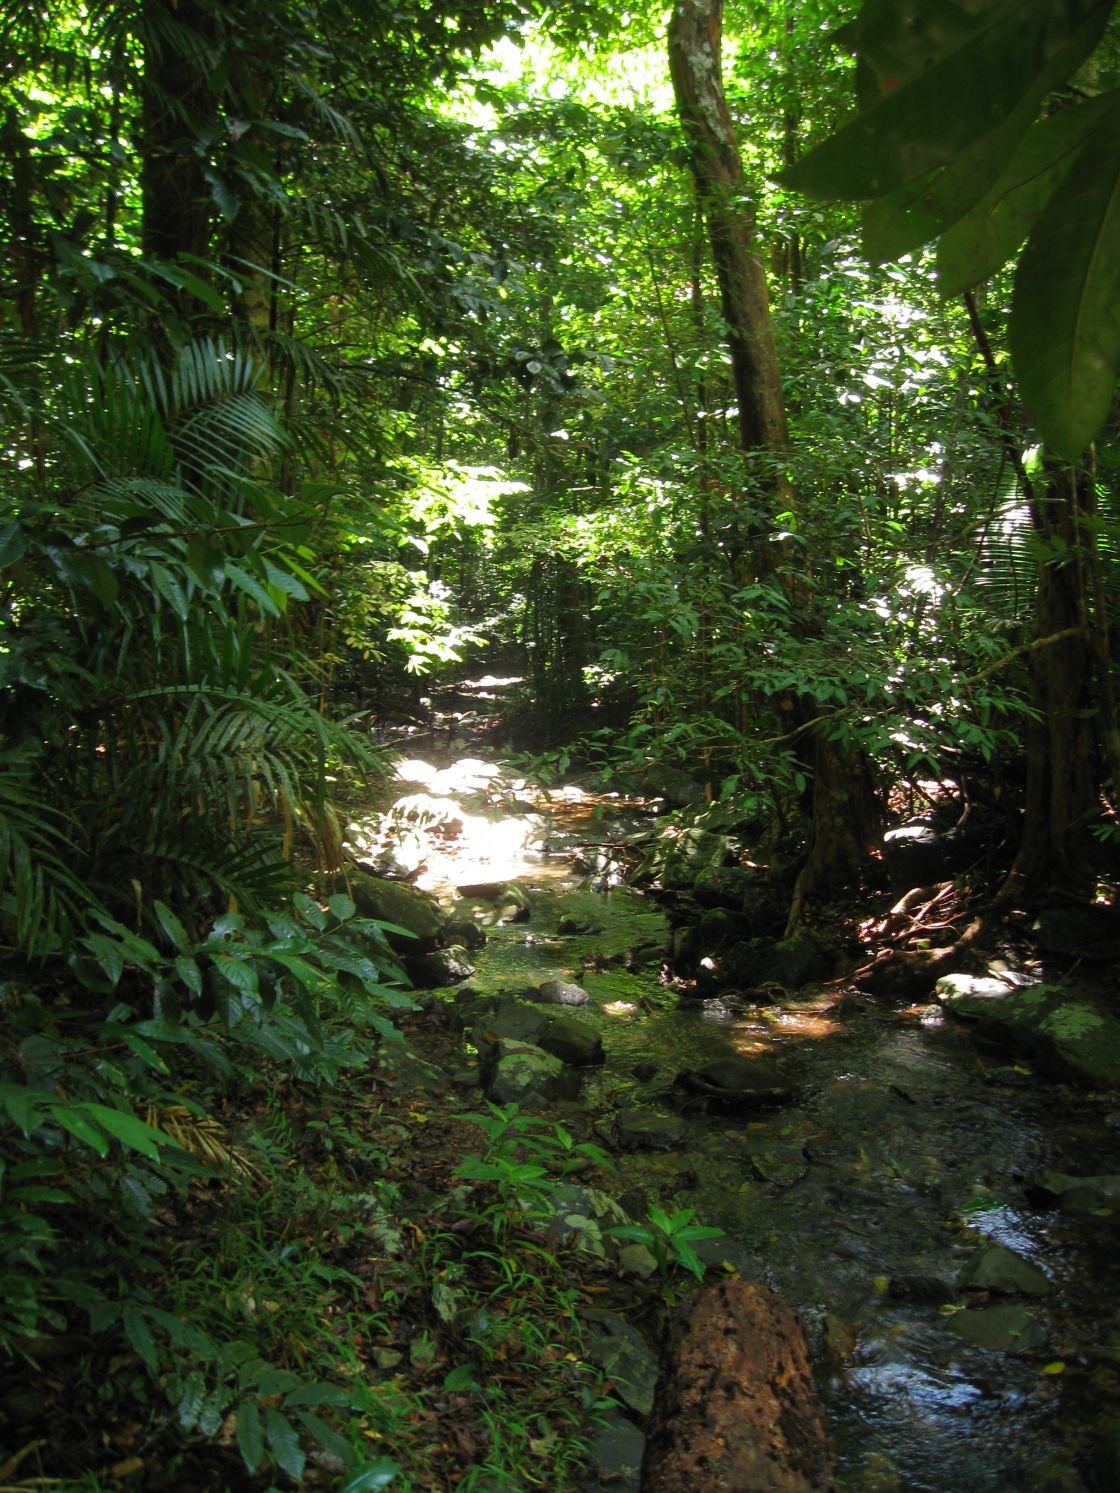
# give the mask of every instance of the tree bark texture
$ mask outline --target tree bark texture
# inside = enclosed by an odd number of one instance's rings
[[[698,1290],[680,1305],[667,1333],[642,1469],[641,1493],[824,1493],[834,1487],[825,1416],[814,1391],[804,1333],[788,1306],[768,1289],[736,1279]]]
[[[211,104],[205,60],[206,44],[212,32],[212,17],[196,0],[144,0],[141,23],[144,54],[141,185],[143,210],[142,245],[146,257],[171,262],[181,253],[206,259],[210,246],[211,198],[197,149],[198,127],[209,120]]]
[[[678,111],[689,144],[691,169],[706,222],[727,328],[738,407],[741,442],[744,449],[783,452],[788,445],[788,430],[765,272],[755,248],[755,217],[723,89],[721,55],[723,0],[676,0],[669,28],[670,69]],[[775,476],[776,487],[784,483],[784,477]]]
[[[1099,813],[1098,789],[1100,781],[1093,684],[1095,662],[1090,617],[1093,533],[1088,525],[1096,506],[1090,475],[1067,469],[1052,473],[1045,495],[1034,506],[1036,535],[1047,556],[1040,567],[1035,612],[1037,637],[1060,635],[1053,645],[1030,652],[1032,702],[1040,718],[1029,722],[1027,733],[1027,780],[1022,841],[1005,892],[1084,889],[1090,878],[1088,826]]]
[[[755,214],[723,89],[721,55],[723,0],[675,0],[669,31],[670,68],[678,111],[690,148],[690,164],[709,237],[728,333],[739,418],[740,444],[745,453],[767,453],[765,486],[775,512],[796,502],[785,474],[789,435],[765,271],[756,249]],[[865,758],[817,732],[807,743],[805,765],[813,774],[813,811],[807,860],[798,879],[787,931],[804,922],[811,896],[827,883],[857,874],[878,834],[879,812]],[[781,574],[776,546],[756,531],[751,560],[756,574],[775,575],[802,615],[803,630],[814,631],[813,602],[804,579]],[[790,700],[795,725],[816,713],[813,701]]]

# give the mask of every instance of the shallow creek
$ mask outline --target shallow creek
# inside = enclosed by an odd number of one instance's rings
[[[1104,1425],[1120,1413],[1120,1262],[1114,1213],[1044,1211],[1028,1204],[1022,1181],[1046,1166],[1076,1174],[1116,1173],[1116,1130],[1108,1105],[1043,1080],[1005,1055],[979,1053],[967,1032],[928,1006],[900,1010],[848,989],[801,990],[777,1006],[744,1010],[677,997],[660,979],[659,955],[668,937],[657,902],[625,888],[593,890],[572,859],[595,865],[594,845],[623,839],[641,823],[641,810],[617,801],[595,804],[572,790],[528,803],[521,784],[502,808],[493,788],[482,849],[448,840],[448,861],[431,861],[419,884],[444,893],[490,875],[516,879],[532,901],[529,920],[490,927],[469,985],[478,990],[514,992],[554,976],[580,982],[593,996],[576,1014],[601,1030],[608,1061],[585,1078],[579,1103],[607,1138],[620,1107],[636,1105],[685,1116],[685,1139],[669,1152],[629,1152],[620,1159],[626,1204],[641,1215],[641,1199],[687,1207],[728,1234],[707,1256],[774,1287],[803,1316],[821,1375],[843,1485],[848,1491],[990,1493],[1015,1488],[1067,1493],[1118,1484],[1087,1472]],[[1040,1267],[1050,1281],[1049,1294],[1027,1301],[1040,1341],[1031,1351],[997,1351],[974,1345],[952,1331],[953,1316],[967,1298],[957,1274],[985,1242],[1000,1242]],[[760,1111],[712,1113],[673,1087],[677,1073],[732,1053],[778,1064],[794,1098],[786,1106]],[[564,914],[600,931],[559,936]],[[498,826],[520,819],[527,836]]]

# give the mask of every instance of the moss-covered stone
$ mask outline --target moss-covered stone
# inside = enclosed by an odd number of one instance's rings
[[[388,933],[389,942],[396,948],[408,953],[416,954],[434,947],[441,934],[444,923],[443,913],[433,898],[405,883],[392,881],[353,871],[348,879],[349,892],[359,914],[405,931]]]
[[[961,1019],[975,1024],[984,1036],[1026,1053],[1052,1075],[1099,1089],[1120,1089],[1120,1018],[1086,994],[1060,986],[1042,984],[1020,989],[997,986],[997,982],[949,976],[937,982],[936,994],[947,1010]]]

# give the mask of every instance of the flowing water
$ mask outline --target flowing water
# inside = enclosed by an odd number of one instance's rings
[[[1107,1105],[1042,1080],[998,1054],[980,1055],[967,1033],[927,1006],[899,1010],[849,990],[804,990],[775,1008],[736,1009],[721,1002],[682,999],[663,983],[658,967],[667,932],[657,903],[624,887],[602,889],[611,846],[633,831],[643,811],[619,801],[593,801],[574,790],[527,804],[523,783],[515,812],[483,814],[482,849],[451,843],[448,860],[429,862],[428,883],[446,892],[473,853],[472,879],[515,876],[532,900],[529,920],[491,927],[471,986],[513,992],[551,977],[577,980],[594,999],[577,1013],[602,1031],[608,1061],[585,1078],[580,1102],[608,1140],[619,1108],[633,1105],[683,1115],[683,1143],[668,1152],[628,1152],[623,1161],[627,1206],[641,1215],[643,1200],[688,1207],[727,1232],[709,1257],[773,1287],[802,1315],[819,1366],[843,1487],[856,1492],[998,1493],[1017,1488],[1063,1493],[1116,1485],[1087,1471],[1104,1423],[1120,1414],[1120,1266],[1115,1213],[1043,1211],[1028,1204],[1022,1182],[1044,1167],[1084,1175],[1120,1171]],[[1031,1352],[996,1351],[973,1345],[950,1329],[965,1295],[955,1282],[962,1265],[986,1242],[1000,1242],[1040,1267],[1050,1280],[1050,1293],[1028,1303],[1041,1340]],[[732,1053],[775,1067],[794,1098],[771,1110],[712,1111],[676,1086],[677,1074]],[[561,917],[594,931],[558,934]],[[573,855],[594,868],[590,883],[573,865]],[[526,834],[495,828],[519,820]]]

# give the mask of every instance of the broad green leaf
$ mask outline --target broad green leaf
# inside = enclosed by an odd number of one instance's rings
[[[302,1477],[307,1457],[300,1446],[296,1429],[286,1417],[274,1409],[266,1408],[264,1414],[266,1436],[269,1447],[279,1466],[298,1483]]]
[[[203,986],[203,979],[202,972],[196,960],[187,956],[179,956],[174,961],[174,967],[182,983],[196,996],[202,993]]]
[[[348,1441],[319,1417],[307,1410],[299,1409],[296,1413],[297,1418],[324,1448],[347,1467],[353,1463],[353,1451]]]
[[[1046,444],[1070,461],[1076,460],[1093,439],[1111,407],[1120,356],[1120,100],[1115,100],[1104,120],[1084,146],[1081,155],[1046,207],[1021,257],[1016,275],[1009,339],[1020,392]]]
[[[181,1148],[171,1137],[139,1120],[135,1115],[93,1102],[87,1102],[75,1107],[89,1114],[110,1135],[126,1147],[152,1159],[157,1159],[161,1147]]]
[[[218,542],[209,536],[195,534],[188,540],[187,555],[187,563],[190,570],[202,586],[208,590],[217,590],[221,585],[225,576],[225,555]]]
[[[104,606],[109,607],[117,600],[121,588],[116,574],[100,556],[90,553],[82,553],[73,557],[73,567],[84,583]]]
[[[1056,82],[1066,78],[1097,43],[1113,5],[1107,0],[988,0],[964,27],[953,26],[939,36],[927,20],[948,8],[925,7],[917,31],[926,38],[928,63],[902,78],[889,73],[887,52],[880,50],[876,73],[880,99],[783,174],[785,183],[808,195],[826,199],[864,200],[883,196],[951,161],[990,133],[1030,99],[1032,111]],[[865,51],[872,50],[857,26],[852,36]],[[887,14],[884,6],[872,4],[874,14]],[[922,62],[911,49],[908,62]]]
[[[341,1486],[338,1493],[376,1493],[388,1487],[397,1478],[402,1475],[400,1467],[391,1457],[379,1457],[376,1462],[359,1467]]]
[[[156,899],[153,904],[155,913],[163,931],[177,951],[184,953],[189,949],[189,939],[181,922],[175,914],[161,901]]]
[[[284,1408],[329,1406],[340,1407],[350,1405],[351,1399],[350,1392],[338,1385],[320,1382],[301,1384],[285,1397]]]
[[[190,613],[190,602],[181,580],[165,567],[157,563],[152,563],[149,568],[149,573],[156,590],[163,598],[179,620],[185,621]]]
[[[206,1394],[206,1384],[201,1372],[196,1369],[191,1371],[186,1380],[176,1410],[176,1416],[183,1431],[190,1431],[196,1426]]]
[[[253,995],[257,993],[259,986],[259,979],[256,964],[250,959],[239,959],[229,954],[219,952],[214,955],[214,966],[232,986],[244,994]]]
[[[259,1410],[253,1402],[246,1401],[238,1408],[236,1437],[239,1449],[246,1467],[250,1474],[255,1474],[263,1459],[265,1450],[263,1429]]]
[[[262,1399],[276,1394],[284,1394],[298,1390],[301,1383],[298,1375],[289,1370],[269,1366],[262,1371],[255,1386],[256,1392]]]
[[[332,915],[340,922],[346,922],[354,917],[356,910],[355,904],[349,896],[340,893],[332,896],[328,899],[328,907]]]
[[[114,988],[119,982],[126,965],[120,944],[102,934],[94,933],[87,936],[85,942],[94,954],[99,965]]]
[[[142,1312],[134,1304],[126,1304],[123,1310],[122,1319],[126,1335],[131,1345],[154,1375],[158,1370],[159,1362],[154,1339],[148,1322]]]
[[[304,893],[297,893],[293,899],[293,904],[301,916],[316,929],[321,931],[326,928],[327,920],[326,915],[321,907],[312,899]]]
[[[126,1031],[123,1035],[123,1042],[151,1068],[155,1071],[165,1074],[168,1070],[166,1062],[143,1038],[131,1031]]]
[[[229,579],[256,603],[265,614],[275,617],[280,617],[280,609],[266,588],[250,572],[228,561],[225,568]]]
[[[1018,250],[1062,178],[1074,163],[1088,132],[1094,129],[1113,102],[1111,95],[1060,112],[1034,124],[1022,140],[999,179],[963,218],[952,224],[938,245],[938,270],[941,292],[946,295],[959,294],[994,274]]]
[[[313,991],[323,983],[324,977],[322,972],[297,955],[274,950],[268,950],[269,958],[292,973],[306,990]]]
[[[23,1085],[4,1083],[0,1085],[0,1100],[13,1124],[27,1136],[43,1124],[50,1095]]]
[[[308,593],[303,583],[286,569],[282,569],[266,558],[261,561],[268,584],[276,590],[299,600],[308,600]]]
[[[0,569],[7,569],[18,561],[27,549],[29,542],[26,532],[18,521],[13,521],[0,526]]]
[[[95,1150],[102,1158],[108,1154],[109,1143],[104,1133],[76,1110],[60,1105],[52,1105],[51,1114],[58,1124],[77,1139]]]

